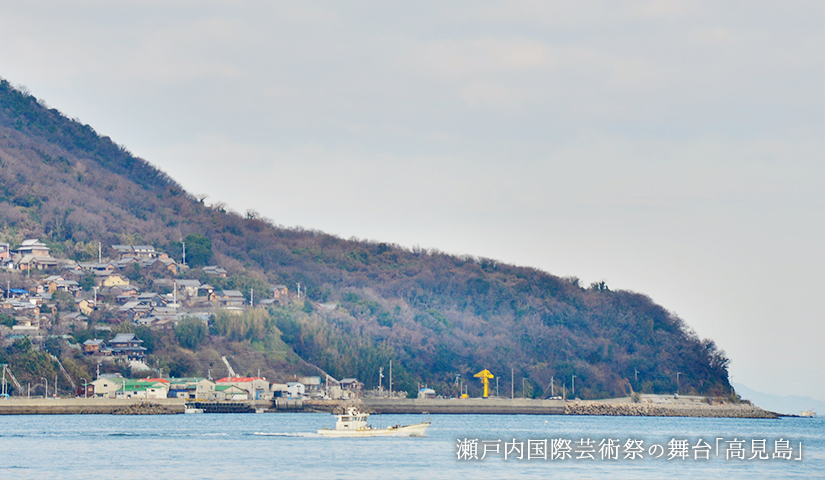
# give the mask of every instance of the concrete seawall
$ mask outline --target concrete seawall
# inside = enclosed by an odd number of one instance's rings
[[[145,414],[183,413],[185,408],[185,401],[181,399],[170,398],[162,399],[111,399],[97,398],[91,399],[79,398],[30,399],[12,397],[8,399],[0,399],[0,415],[29,414]]]
[[[565,414],[565,401],[555,400],[509,399],[493,398],[483,399],[479,398],[461,399],[401,399],[363,398],[364,404],[377,413],[388,414],[418,414],[422,413],[441,414]]]
[[[628,399],[613,399],[598,401],[582,401],[482,398],[460,399],[413,399],[363,398],[363,403],[373,412],[383,414],[503,414],[629,416],[665,416],[743,418],[777,418],[776,414],[746,403],[738,404],[711,402],[685,398],[674,399],[652,396],[637,404]],[[0,400],[0,415],[31,414],[178,414],[184,412],[186,402],[181,399],[87,399],[81,398],[31,399],[13,398]],[[298,412],[330,412],[347,402],[335,400],[293,400],[277,399],[272,401],[218,402],[196,402],[196,407],[204,409],[207,413]]]

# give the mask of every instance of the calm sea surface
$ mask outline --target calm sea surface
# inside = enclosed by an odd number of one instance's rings
[[[334,425],[334,417],[327,414],[205,414],[161,416],[63,415],[43,416],[0,416],[0,478],[203,478],[228,479],[296,477],[355,478],[545,478],[558,475],[576,478],[825,478],[825,421],[821,418],[811,419],[789,418],[774,420],[557,416],[433,415],[427,438],[326,439],[313,434],[317,429]],[[793,459],[798,458],[800,441],[802,445],[801,460],[753,460],[725,459],[729,441],[742,440],[745,458],[753,456],[752,440],[764,440],[767,454],[772,457],[777,441],[789,440]],[[528,459],[528,442],[538,446],[534,453],[541,457],[542,440],[569,439],[573,458],[558,460]],[[668,460],[670,440],[688,440],[691,449],[701,438],[713,447],[709,460],[694,460],[694,450],[688,450],[690,458]],[[421,415],[372,415],[370,424],[378,426],[421,422]],[[486,441],[488,453],[484,460],[458,460],[458,441],[478,439],[476,455],[481,458]],[[598,444],[605,438],[620,441],[619,460],[600,459]],[[624,459],[626,440],[643,440],[643,459]],[[596,459],[576,459],[583,439],[593,439]],[[522,460],[515,449],[505,461],[504,448],[512,449],[513,440],[525,444]],[[648,448],[654,444],[663,445],[661,458],[653,459]],[[497,454],[495,440],[502,440]],[[653,456],[660,455],[654,446]]]

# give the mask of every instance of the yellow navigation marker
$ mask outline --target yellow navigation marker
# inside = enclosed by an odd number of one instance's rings
[[[495,378],[493,374],[488,370],[486,369],[474,375],[475,378],[480,378],[482,382],[483,386],[483,398],[487,398],[489,394],[489,380]]]

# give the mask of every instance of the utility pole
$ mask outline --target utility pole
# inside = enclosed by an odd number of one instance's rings
[[[511,400],[514,399],[514,368],[511,368]]]
[[[572,375],[572,394],[575,399],[575,381],[576,375]]]
[[[551,377],[551,397],[555,397],[554,390],[554,377]]]
[[[497,375],[496,380],[496,396],[497,398],[500,397],[499,392],[499,378]]]
[[[297,295],[299,299],[301,295],[301,283],[299,282],[296,284],[297,288]]]
[[[639,373],[638,369],[634,368],[635,380],[638,384],[638,373]]]
[[[180,242],[182,245],[182,265],[186,266],[186,254],[185,243],[182,238]]]
[[[680,391],[680,384],[679,377],[681,373],[681,372],[676,371],[677,387],[677,393],[681,392]]]
[[[392,360],[390,360],[389,373],[389,394],[391,398],[392,396],[392,386],[393,388],[392,379]]]
[[[523,398],[526,398],[526,390],[525,385],[526,379],[524,376],[522,379],[522,390]]]
[[[383,373],[383,367],[379,367],[379,397],[383,396],[382,395],[383,390],[382,389],[382,380],[384,376]]]
[[[250,288],[250,306],[253,307],[254,307],[254,289],[252,288]]]
[[[99,259],[98,263],[102,263],[102,246],[101,242],[98,242],[98,247]]]

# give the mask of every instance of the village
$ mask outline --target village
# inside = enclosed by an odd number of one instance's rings
[[[14,250],[9,243],[0,243],[0,265],[4,271],[17,272],[18,286],[7,280],[1,291],[0,313],[7,322],[0,326],[0,344],[5,347],[20,339],[27,339],[40,349],[48,338],[67,340],[69,346],[97,364],[96,379],[73,379],[56,356],[51,355],[63,374],[59,381],[72,387],[70,392],[62,391],[81,398],[144,399],[175,398],[196,401],[264,401],[278,399],[322,399],[343,400],[361,397],[364,385],[355,378],[336,379],[329,376],[294,376],[293,381],[271,382],[260,376],[237,375],[227,357],[222,358],[227,375],[216,379],[208,372],[206,377],[168,378],[148,364],[145,343],[134,333],[113,333],[111,323],[91,323],[90,316],[101,316],[152,330],[170,329],[183,319],[198,319],[206,325],[218,311],[239,315],[249,308],[283,304],[300,294],[300,283],[293,292],[285,285],[268,285],[268,291],[249,291],[248,299],[241,291],[217,289],[208,282],[227,278],[227,270],[215,265],[192,268],[149,245],[113,245],[107,248],[109,255],[104,256],[104,245],[99,245],[97,262],[81,262],[53,256],[49,247],[38,239],[26,239]],[[36,385],[18,383],[11,368],[4,364],[1,395],[8,399],[9,385],[13,385],[17,396],[41,395],[45,398],[58,396],[58,378],[54,378],[49,392],[49,379],[43,378]],[[97,334],[81,343],[71,343],[72,333],[91,329]],[[131,374],[101,373],[101,365],[117,365]]]

